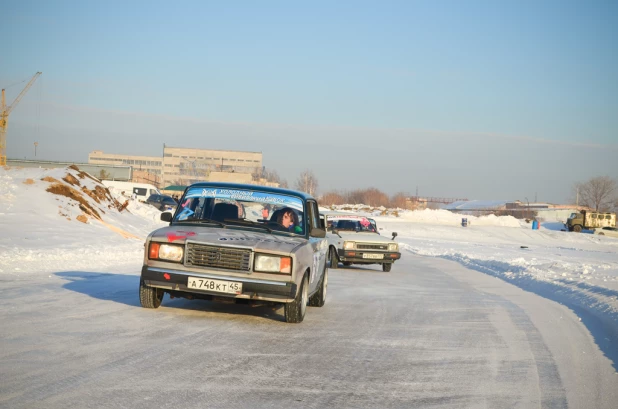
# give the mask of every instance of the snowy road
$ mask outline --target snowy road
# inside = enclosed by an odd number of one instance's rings
[[[241,306],[165,298],[160,310],[146,310],[138,306],[137,290],[139,265],[124,265],[106,273],[82,271],[0,278],[0,408],[280,408],[399,408],[422,407],[459,408],[611,408],[618,400],[618,376],[577,316],[563,306],[476,271],[468,270],[453,261],[407,255],[387,274],[375,266],[330,270],[328,300],[323,308],[309,308],[305,322],[297,325],[284,323],[281,309]]]

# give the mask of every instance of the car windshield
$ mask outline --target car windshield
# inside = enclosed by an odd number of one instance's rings
[[[361,232],[376,232],[375,225],[368,219],[364,217],[347,217],[345,218],[336,218],[332,219],[332,228],[339,230],[345,230]]]
[[[236,189],[212,187],[196,187],[188,189],[179,204],[179,208],[173,219],[173,223],[202,222],[211,222],[224,227],[244,229],[257,229],[286,234],[302,234],[306,231],[303,202],[300,198],[283,194],[257,191],[246,189]]]

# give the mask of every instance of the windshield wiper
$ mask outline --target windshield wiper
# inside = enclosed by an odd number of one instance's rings
[[[244,225],[266,229],[270,234],[274,231],[266,225],[265,224],[249,220],[239,219],[235,219],[230,221],[235,224],[237,224]]]
[[[191,219],[177,220],[176,223],[210,223],[217,224],[221,227],[225,227],[227,226],[225,223],[210,219],[202,218],[200,219]]]

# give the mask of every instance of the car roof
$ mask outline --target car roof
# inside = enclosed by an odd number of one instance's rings
[[[328,218],[343,218],[347,217],[351,219],[361,219],[365,218],[369,219],[372,217],[363,216],[356,213],[345,212],[331,211],[324,211],[320,213],[324,215]]]
[[[231,183],[205,182],[198,182],[200,183],[195,183],[187,187],[187,189],[192,188],[211,188],[215,187],[229,189],[251,190],[260,192],[271,193],[275,193],[299,197],[305,200],[315,200],[314,197],[306,193],[294,190],[259,185]]]

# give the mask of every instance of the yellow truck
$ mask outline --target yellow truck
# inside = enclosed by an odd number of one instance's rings
[[[578,213],[572,213],[568,219],[566,224],[569,231],[581,232],[584,229],[592,229],[606,227],[616,227],[616,213],[608,213],[592,212],[583,210]]]

